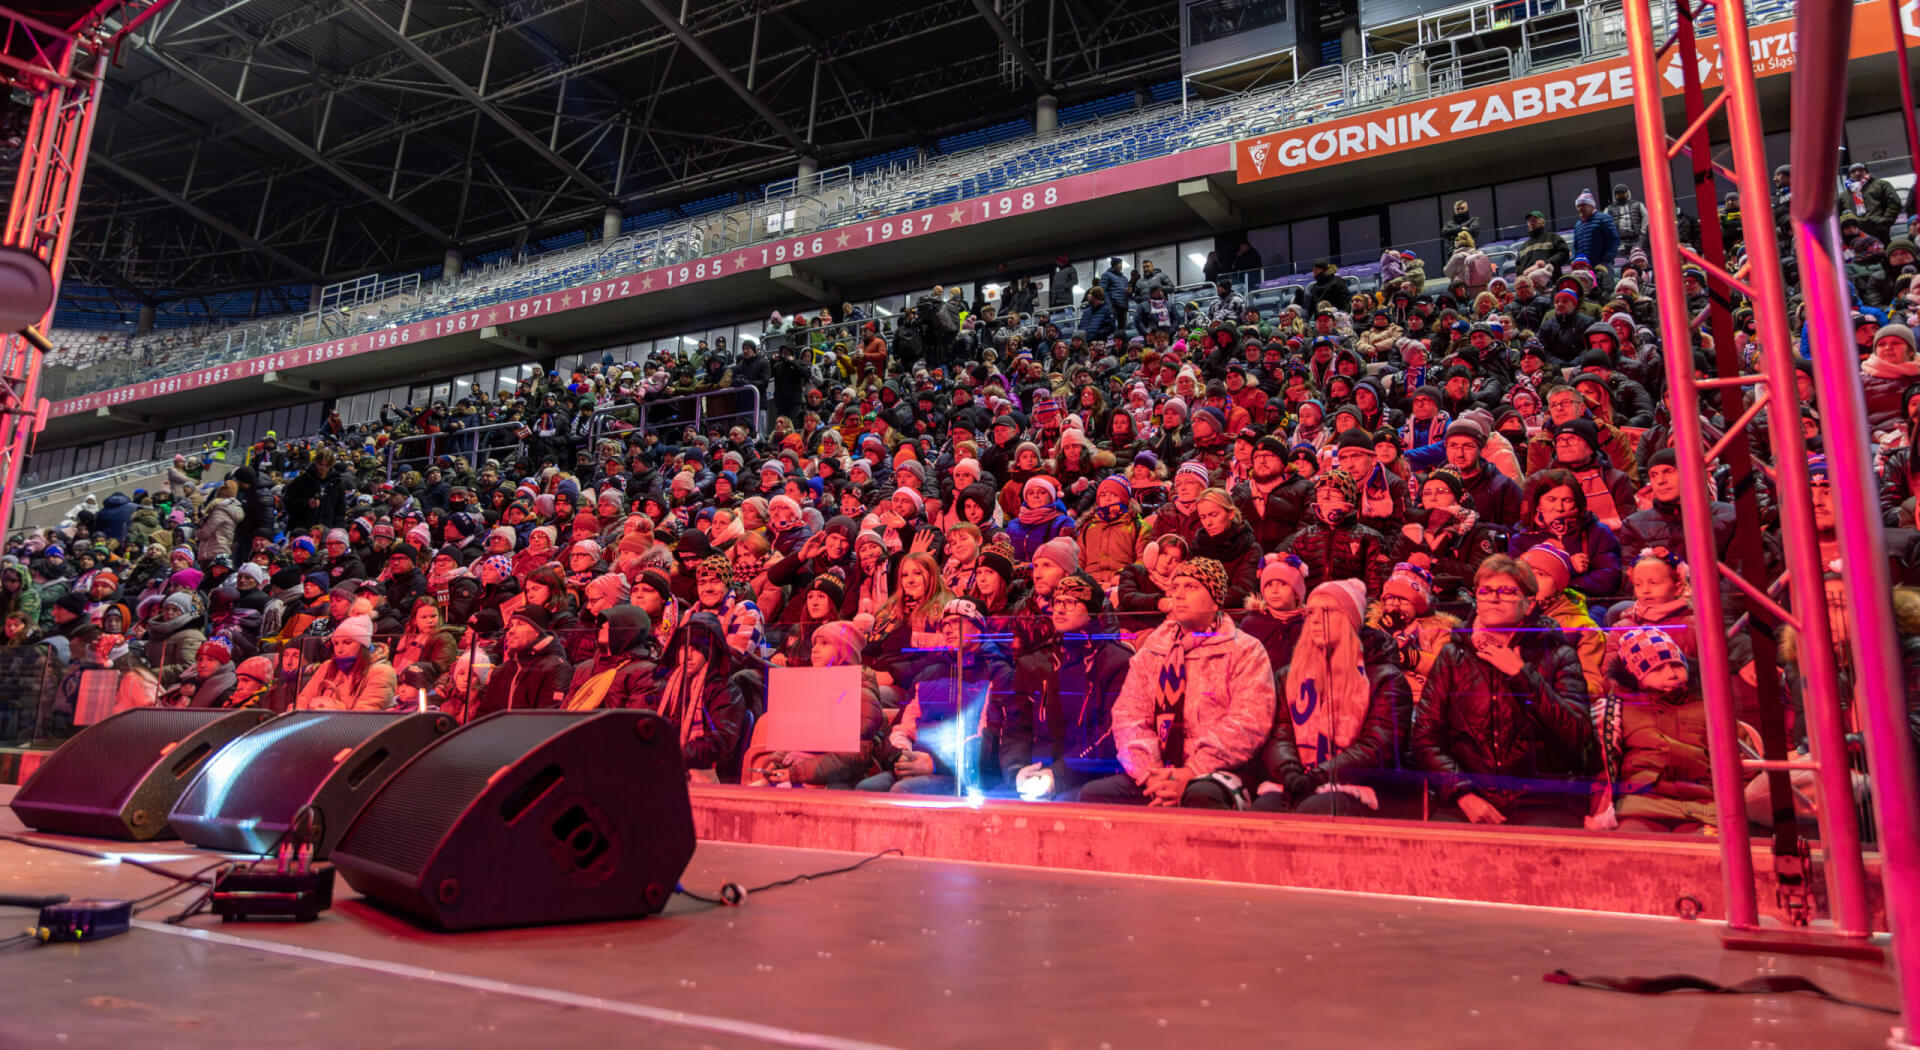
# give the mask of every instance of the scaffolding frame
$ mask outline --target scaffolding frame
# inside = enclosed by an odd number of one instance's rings
[[[30,252],[48,267],[55,292],[45,315],[24,334],[6,332],[0,345],[0,522],[9,519],[24,463],[39,432],[45,427],[47,406],[39,394],[40,373],[47,344],[39,334],[49,328],[71,236],[106,71],[119,42],[169,4],[172,0],[101,0],[66,28],[0,6],[0,21],[8,40],[23,44],[4,58],[4,87],[32,95],[32,106],[0,245]]]
[[[1647,205],[1653,216],[1651,257],[1659,298],[1689,565],[1694,569],[1702,673],[1727,901],[1728,946],[1871,953],[1869,900],[1842,720],[1838,655],[1832,646],[1805,442],[1793,420],[1799,410],[1786,291],[1743,0],[1686,0],[1674,35],[1658,41],[1649,0],[1626,0],[1624,6],[1635,91],[1634,112]],[[1908,1032],[1920,1017],[1920,950],[1909,913],[1920,894],[1920,839],[1914,832],[1920,798],[1905,730],[1905,701],[1893,630],[1889,578],[1871,463],[1832,194],[1817,190],[1789,196],[1830,458],[1829,475],[1850,588],[1870,599],[1854,605],[1850,637],[1885,860],[1883,870]],[[1717,558],[1710,511],[1710,480],[1700,412],[1701,394],[1754,388],[1754,404],[1730,424],[1716,454],[1764,409],[1770,410],[1775,489],[1789,579],[1790,608],[1783,608]],[[1758,912],[1743,786],[1749,773],[1814,769],[1823,864],[1832,917],[1819,938],[1763,927]],[[1723,622],[1722,585],[1741,592],[1755,608],[1800,633],[1799,666],[1812,762],[1746,761],[1739,750],[1726,637],[1713,626]],[[1843,127],[1851,5],[1843,0],[1802,0],[1794,86],[1794,175],[1802,186],[1824,187]],[[1715,169],[1736,185],[1746,216],[1746,260],[1734,270],[1679,243],[1669,161],[1702,137],[1710,121],[1725,117],[1731,162]],[[1757,323],[1758,373],[1694,377],[1692,324],[1680,288],[1684,261],[1750,300]],[[1690,23],[1709,7],[1715,11],[1723,89],[1710,101],[1697,94],[1680,138],[1670,138],[1658,70],[1670,56],[1684,69],[1700,70],[1702,55]]]

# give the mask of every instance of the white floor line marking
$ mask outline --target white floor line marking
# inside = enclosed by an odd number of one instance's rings
[[[132,925],[143,930],[400,977],[413,978],[483,992],[507,995],[567,1007],[602,1011],[666,1025],[815,1050],[900,1050],[888,1045],[586,995],[437,970],[403,963],[365,958],[337,952],[243,938],[214,931],[137,919]]]

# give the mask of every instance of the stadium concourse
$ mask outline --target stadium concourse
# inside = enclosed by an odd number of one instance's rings
[[[501,711],[646,709],[674,727],[703,841],[686,886],[785,879],[883,849],[908,852],[717,915],[684,898],[642,924],[431,938],[351,895],[318,926],[219,931],[197,923],[146,923],[109,946],[38,948],[0,1042],[220,1045],[259,1038],[222,1010],[243,985],[283,1022],[313,994],[313,1042],[363,1041],[369,1023],[411,1045],[516,1044],[639,1030],[664,1046],[1192,1045],[1269,1039],[1278,1001],[1298,1037],[1357,1045],[1878,1046],[1897,984],[1877,960],[1897,901],[1873,885],[1843,961],[1723,954],[1702,919],[1728,918],[1713,836],[1735,824],[1776,844],[1761,861],[1768,918],[1802,926],[1839,913],[1801,853],[1842,809],[1880,872],[1853,628],[1862,609],[1892,609],[1906,689],[1908,747],[1920,758],[1920,264],[1910,157],[1771,171],[1769,198],[1705,199],[1656,215],[1627,182],[1569,183],[1553,171],[1626,171],[1631,151],[1524,164],[1535,206],[1498,221],[1492,175],[1435,202],[1435,237],[1373,239],[1364,263],[1327,251],[1262,262],[1257,229],[1207,183],[1236,127],[1199,121],[1143,141],[1135,125],[1090,132],[1126,143],[1049,158],[1079,183],[1009,265],[973,265],[905,293],[869,271],[862,299],[754,249],[764,270],[694,258],[717,247],[678,225],[622,241],[615,213],[593,260],[569,255],[476,288],[451,257],[440,300],[418,299],[419,281],[369,284],[364,326],[327,341],[295,314],[283,346],[220,335],[57,333],[66,435],[122,441],[135,468],[161,437],[216,431],[139,488],[82,475],[60,522],[10,531],[0,578],[0,768],[22,781],[61,743],[137,707],[443,713],[462,727]],[[1834,201],[1852,310],[1847,374],[1864,400],[1891,586],[1872,591],[1848,576],[1821,395],[1802,323],[1830,271],[1792,261],[1795,194]],[[1784,578],[1790,545],[1771,434],[1802,436],[1829,636],[1803,637],[1761,588],[1691,563],[1682,506],[1706,506],[1716,556],[1764,582]],[[688,261],[716,301],[664,300],[644,329],[563,348],[499,326],[492,311],[617,284]],[[143,898],[145,872],[32,850],[0,841],[0,891]],[[1260,127],[1232,155],[1271,213],[1288,172],[1338,166],[1364,135]],[[858,716],[839,749],[799,749],[785,670],[839,668],[858,683]],[[1757,976],[1764,996],[1631,999],[1539,981],[1563,965],[1585,976],[1691,972],[1730,987]],[[1703,645],[1727,657],[1744,766],[1739,800],[1717,794]],[[1796,339],[1797,400],[1739,390],[1677,422],[1671,383],[1751,379],[1785,340]],[[1184,226],[1080,220],[1150,186],[1100,179],[1124,160],[1180,183]],[[985,222],[1006,172],[959,189],[895,174],[889,203]],[[245,426],[166,398],[255,377],[280,386]],[[1804,689],[1812,652],[1839,661],[1837,759]],[[1753,268],[1778,238],[1793,325],[1768,329]],[[1375,174],[1356,191],[1385,214],[1412,190]],[[719,310],[777,297],[768,321],[710,327]],[[1814,785],[1820,761],[1850,765],[1850,798]],[[185,871],[198,852],[144,847],[132,858]],[[1820,982],[1825,1002],[1766,982],[1789,969]],[[1569,63],[1621,51],[1582,28]],[[1701,452],[1711,456],[1704,502],[1682,480]],[[1422,119],[1390,112],[1378,126],[1405,137]],[[419,996],[455,1006],[429,1031]],[[1369,976],[1406,999],[1379,1011]],[[933,238],[909,272],[944,266]],[[1409,100],[1461,86],[1421,80]],[[1284,89],[1290,115],[1315,81]],[[935,230],[908,212],[901,238]],[[321,361],[324,382],[284,372]]]

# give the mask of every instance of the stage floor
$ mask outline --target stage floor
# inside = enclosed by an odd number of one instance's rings
[[[225,924],[205,915],[169,928],[172,905],[153,910],[133,933],[95,944],[14,948],[0,953],[0,1048],[434,1047],[819,1047],[1408,1047],[1699,1048],[1865,1050],[1882,1046],[1894,1018],[1801,996],[1640,998],[1542,983],[1548,970],[1630,977],[1685,972],[1730,984],[1766,972],[1805,974],[1839,995],[1887,1004],[1896,998],[1889,973],[1876,964],[1722,951],[1715,924],[888,857],[853,873],[757,894],[741,909],[718,909],[678,896],[662,916],[642,921],[455,935],[428,934],[355,898],[342,879],[335,908],[313,925]],[[0,892],[140,897],[165,883],[140,869],[0,842]],[[750,885],[848,864],[853,854],[703,842],[683,883],[709,895],[727,880]],[[211,860],[177,843],[88,844],[193,871]],[[25,925],[27,911],[0,910],[0,936]],[[0,809],[0,830],[21,831],[10,810]]]

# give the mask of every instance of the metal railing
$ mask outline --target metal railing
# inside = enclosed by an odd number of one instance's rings
[[[770,183],[765,187],[764,200],[805,195],[817,195],[821,190],[851,185],[853,179],[852,166],[848,164],[805,176],[800,175]]]
[[[670,443],[667,428],[693,428],[697,433],[708,434],[716,422],[739,419],[756,432],[761,418],[762,392],[753,386],[736,386],[718,390],[614,404],[596,408],[591,419],[587,440],[597,443],[601,437],[651,429],[660,432],[663,442]],[[740,409],[737,401],[743,396],[750,398],[750,408]],[[638,419],[630,420],[620,418],[624,414],[636,414]]]
[[[466,427],[458,431],[417,434],[392,440],[386,445],[385,464],[388,477],[395,478],[407,470],[424,467],[440,456],[464,459],[477,471],[486,459],[495,458],[502,450],[509,450],[516,458],[530,438],[530,427],[524,420]],[[421,449],[417,454],[401,455],[402,448]]]
[[[177,454],[204,454],[218,451],[220,460],[225,459],[225,450],[231,447],[235,432],[229,429],[159,442],[150,457],[20,489],[15,495],[16,503],[57,495],[78,488],[82,489],[163,468]]]

